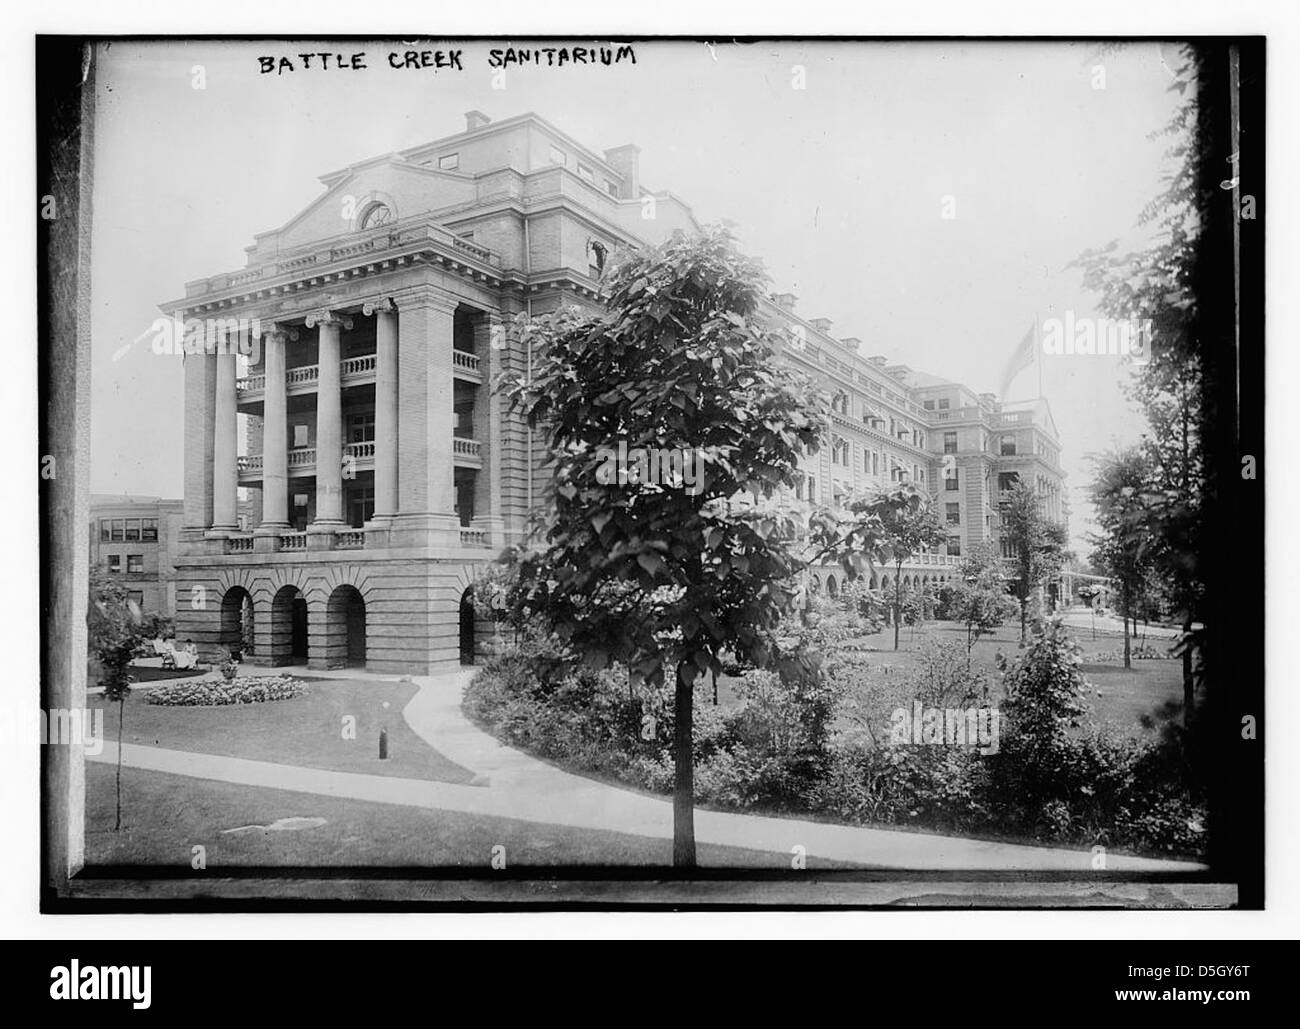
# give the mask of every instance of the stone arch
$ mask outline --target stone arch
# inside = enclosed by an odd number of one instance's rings
[[[255,646],[253,633],[254,617],[253,601],[250,591],[243,585],[228,585],[223,592],[220,607],[220,633],[219,642],[222,649],[241,661],[245,660],[255,652]]]
[[[323,638],[312,657],[323,662],[326,668],[365,667],[367,644],[366,603],[357,586],[346,583],[337,586],[331,591],[326,601]]]
[[[460,662],[463,666],[470,666],[475,663],[476,635],[474,599],[474,587],[472,583],[464,587],[458,605],[458,643]]]
[[[838,596],[839,589],[834,574],[826,574],[826,589],[829,597],[834,598]]]
[[[309,657],[308,606],[306,595],[295,583],[285,583],[275,590],[271,599],[267,650],[266,657],[269,664],[276,666],[307,663]]]

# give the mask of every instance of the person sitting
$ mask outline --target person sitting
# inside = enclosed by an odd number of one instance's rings
[[[176,669],[187,669],[196,668],[198,663],[198,651],[192,640],[187,640],[183,648],[173,651]]]

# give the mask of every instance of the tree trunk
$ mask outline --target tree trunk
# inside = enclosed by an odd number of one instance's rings
[[[1195,687],[1193,669],[1193,654],[1191,645],[1184,645],[1182,657],[1182,663],[1184,718],[1184,728],[1190,727],[1195,705]],[[1190,614],[1184,619],[1183,626],[1184,635],[1191,632],[1191,619]]]
[[[116,811],[114,832],[121,830],[121,780],[123,755],[122,748],[124,713],[124,696],[119,701],[119,724],[117,738],[116,785]]]
[[[896,574],[895,585],[896,587],[894,609],[893,613],[894,619],[894,651],[899,650],[899,639],[901,615],[901,562],[896,565]]]
[[[718,705],[718,688],[717,671],[712,669],[712,702],[715,707]]]
[[[1027,636],[1027,621],[1028,595],[1026,594],[1020,598],[1020,639],[1023,644],[1026,640]]]
[[[675,692],[674,761],[674,798],[673,865],[677,868],[694,868],[696,864],[696,852],[693,813],[693,703],[695,668],[691,661],[683,661],[678,665]]]
[[[1130,621],[1129,606],[1130,608],[1130,598],[1129,591],[1125,589],[1123,598],[1124,608],[1124,665],[1125,669],[1131,669]]]

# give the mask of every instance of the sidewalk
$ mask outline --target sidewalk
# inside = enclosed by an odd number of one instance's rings
[[[122,747],[124,765],[153,771],[273,789],[506,818],[664,839],[672,836],[672,801],[576,776],[504,746],[473,725],[460,711],[461,695],[474,670],[470,669],[445,675],[412,679],[420,688],[402,713],[412,730],[444,756],[478,774],[481,785],[463,786],[420,780],[331,771],[131,744]],[[882,868],[920,870],[1092,872],[1090,851],[1032,847],[918,833],[834,825],[802,820],[696,810],[697,842],[783,853],[801,845],[810,856]],[[1199,864],[1107,855],[1107,871],[1192,872],[1205,869]],[[333,673],[309,673],[321,677],[394,681],[397,677],[346,670]],[[116,744],[106,740],[101,754],[88,760],[116,762]]]

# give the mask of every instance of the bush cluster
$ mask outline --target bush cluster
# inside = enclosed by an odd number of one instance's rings
[[[816,625],[796,627],[786,642],[793,653],[832,654],[827,660],[781,664],[782,671],[737,667],[736,706],[724,710],[708,703],[707,676],[698,680],[694,738],[696,800],[719,808],[821,816],[852,824],[904,824],[931,830],[1038,840],[1067,845],[1103,845],[1165,854],[1198,855],[1204,850],[1204,807],[1187,781],[1187,741],[1172,727],[1156,739],[1130,739],[1085,723],[1083,697],[1088,685],[1078,668],[1080,653],[1059,623],[1048,622],[1014,661],[1002,662],[999,753],[983,755],[973,746],[892,745],[888,733],[890,712],[918,700],[931,707],[991,707],[993,686],[986,673],[967,671],[965,648],[957,642],[927,644],[914,672],[893,674],[870,666],[857,646],[828,647],[822,633],[839,629],[815,619]],[[556,642],[539,634],[487,663],[466,691],[466,712],[504,742],[564,765],[655,792],[669,793],[673,785],[671,684],[658,691],[635,686],[620,666],[598,672],[581,667]]]

